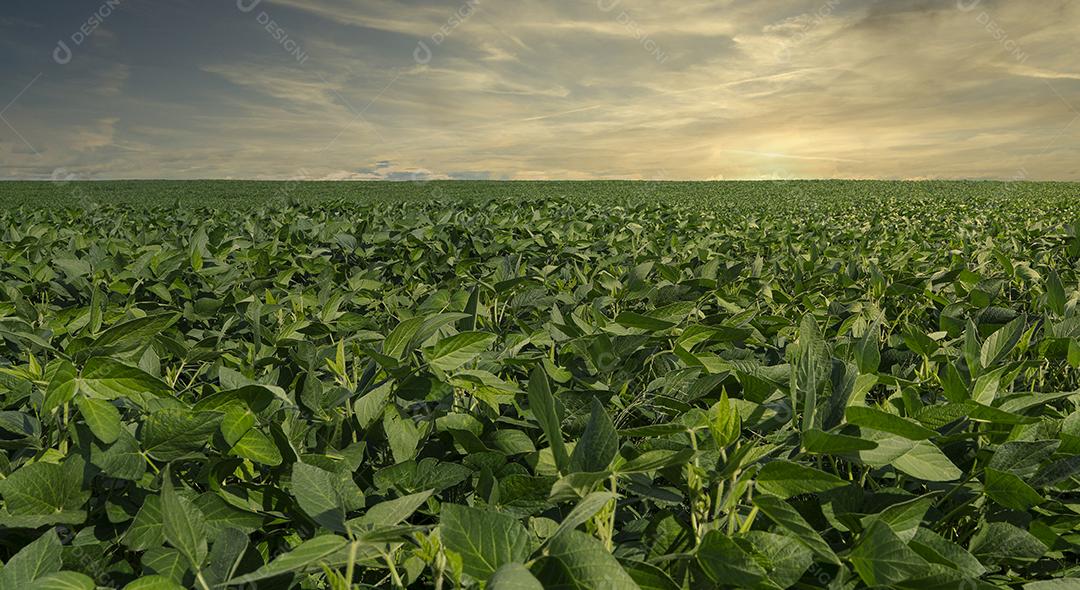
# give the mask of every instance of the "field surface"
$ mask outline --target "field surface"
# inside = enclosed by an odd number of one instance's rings
[[[0,183],[0,589],[346,588],[631,589],[727,588],[1072,589],[1080,583],[1080,184],[1030,183],[765,182],[761,183],[569,182],[294,183],[166,182]]]

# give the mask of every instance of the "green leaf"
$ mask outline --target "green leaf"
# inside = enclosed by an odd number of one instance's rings
[[[1074,590],[1080,587],[1080,578],[1071,577],[1040,581],[1026,583],[1023,587],[1023,590]]]
[[[251,533],[258,529],[264,520],[262,516],[236,506],[227,502],[220,496],[212,492],[206,492],[195,498],[193,503],[203,515],[206,525],[208,537],[215,537],[230,529],[236,529],[246,533]]]
[[[822,492],[849,484],[835,475],[814,468],[787,461],[773,461],[766,464],[758,473],[755,479],[757,489],[764,493],[773,495],[783,499],[802,494]]]
[[[596,472],[606,470],[610,465],[618,449],[618,437],[611,419],[598,400],[594,397],[591,404],[591,413],[590,418],[582,435],[575,446],[569,460],[569,472]]]
[[[341,552],[348,544],[347,539],[334,535],[320,535],[302,543],[291,551],[279,556],[269,563],[249,574],[235,578],[229,581],[229,585],[237,585],[250,584],[287,573],[305,571],[319,568],[320,564],[332,561],[332,557]]]
[[[7,511],[16,516],[59,516],[68,511],[80,511],[90,497],[90,492],[83,490],[82,472],[84,463],[77,457],[67,459],[63,464],[44,463],[40,462],[24,465],[5,479],[0,480],[0,494],[6,502]]]
[[[546,590],[637,590],[639,586],[597,539],[579,531],[571,530],[551,540],[547,546],[547,554],[536,562],[532,570],[536,577]]]
[[[136,398],[140,395],[148,393],[157,396],[170,396],[170,388],[166,383],[140,369],[109,358],[95,357],[86,362],[79,381],[81,390],[93,397],[108,400],[123,398]]]
[[[970,578],[978,578],[984,575],[987,570],[976,558],[963,548],[924,527],[919,527],[913,539],[908,545],[931,563],[939,563],[955,569]]]
[[[33,590],[94,590],[96,586],[93,580],[88,576],[84,574],[72,571],[62,571],[49,574],[35,580],[32,586]]]
[[[123,590],[184,590],[184,587],[169,578],[159,575],[150,575],[148,576],[143,576],[135,580],[124,586]]]
[[[498,336],[485,332],[464,332],[438,341],[430,351],[425,353],[425,357],[429,364],[446,372],[451,372],[473,359],[488,348]]]
[[[62,545],[54,530],[48,530],[33,542],[20,549],[0,571],[0,588],[11,589],[31,588],[33,582],[58,571],[62,568]]]
[[[170,327],[181,317],[181,313],[171,312],[164,312],[130,320],[113,326],[106,330],[93,341],[90,348],[112,348],[122,350],[147,344],[150,339]]]
[[[860,578],[869,586],[890,585],[921,577],[925,574],[929,565],[920,555],[906,545],[884,522],[875,521],[864,533],[849,555],[849,559]]]
[[[891,505],[884,509],[863,518],[863,528],[869,528],[872,523],[878,521],[884,522],[905,544],[913,539],[928,510],[933,503],[933,498],[928,496],[922,496]]]
[[[622,326],[654,332],[664,331],[677,325],[677,323],[655,318],[650,316],[627,311],[623,311],[618,314],[614,321],[618,324]]]
[[[548,378],[542,367],[538,367],[531,372],[528,388],[528,401],[533,414],[548,439],[557,469],[562,473],[566,473],[569,463],[569,459],[562,436],[561,427],[561,420],[558,415],[554,398],[549,387]]]
[[[981,347],[979,359],[982,369],[988,369],[998,364],[1014,349],[1023,334],[1026,324],[1026,319],[1023,315],[1007,324],[988,337]]]
[[[814,562],[813,553],[807,548],[791,537],[762,531],[752,530],[740,535],[740,541],[744,547],[748,542],[753,551],[754,559],[767,571],[769,582],[780,588],[789,588],[794,586]]]
[[[984,492],[1002,506],[1015,510],[1026,511],[1042,503],[1044,499],[1037,491],[1014,474],[987,467],[985,471]]]
[[[144,501],[132,523],[124,534],[123,542],[126,546],[135,551],[143,551],[150,548],[160,546],[165,542],[164,529],[161,507],[160,496],[149,496]]]
[[[281,453],[272,440],[260,431],[255,429],[249,431],[232,447],[231,452],[236,455],[264,465],[275,466],[280,465],[283,460]]]
[[[291,491],[301,509],[317,523],[335,532],[345,532],[346,503],[345,499],[346,485],[341,476],[308,464],[298,462],[293,465],[292,474]]]
[[[236,444],[256,425],[256,415],[244,404],[238,403],[234,403],[227,406],[223,415],[220,429],[226,443],[231,446]]]
[[[91,452],[91,463],[100,469],[105,474],[113,478],[137,481],[141,479],[147,468],[147,463],[139,446],[138,440],[126,430],[122,428],[116,441],[107,445],[96,442],[90,440]]]
[[[411,351],[414,337],[426,319],[424,316],[417,316],[403,321],[385,338],[383,345],[383,354],[397,360],[402,360],[405,354]]]
[[[767,578],[767,572],[755,561],[754,557],[743,549],[733,540],[719,531],[713,530],[705,535],[697,549],[697,559],[700,566],[715,584],[732,585],[742,588],[753,587]]]
[[[726,391],[723,391],[719,400],[709,409],[709,430],[718,447],[724,448],[738,440],[741,429],[741,420],[737,410],[728,398]]]
[[[208,566],[204,572],[204,578],[211,587],[222,585],[233,576],[240,565],[249,546],[249,538],[245,532],[236,528],[225,528],[214,535],[208,556]]]
[[[515,562],[524,562],[531,551],[531,538],[528,532],[516,518],[494,511],[452,504],[443,504],[440,525],[438,526],[445,549],[460,556],[464,573],[477,580],[487,580],[503,565]]]
[[[116,407],[108,401],[81,396],[76,400],[76,404],[91,432],[101,441],[107,444],[115,442],[119,436],[122,427],[120,414]]]
[[[573,530],[586,522],[594,516],[602,509],[617,498],[617,495],[611,492],[604,492],[598,491],[589,494],[579,502],[570,513],[566,516],[552,535],[552,537],[556,536],[569,530]]]
[[[208,547],[205,518],[199,509],[186,499],[178,495],[174,489],[168,468],[162,473],[161,502],[161,509],[164,535],[167,541],[185,557],[189,565],[196,571],[200,570],[208,552]]]
[[[797,510],[785,501],[773,496],[757,495],[753,497],[753,504],[771,520],[779,526],[792,534],[792,536],[819,557],[831,563],[839,565],[840,561],[835,553],[819,534],[802,516]]]
[[[410,516],[419,508],[424,505],[433,494],[434,490],[425,491],[382,502],[368,509],[364,515],[349,521],[349,525],[362,524],[384,526],[390,526],[399,524]]]
[[[850,406],[845,409],[845,417],[849,423],[862,427],[869,428],[898,435],[911,440],[925,440],[938,435],[938,433],[923,426],[914,421],[869,407]]]
[[[830,358],[824,341],[813,315],[808,313],[804,315],[800,324],[797,346],[798,356],[794,366],[793,395],[792,403],[794,408],[801,408],[803,413],[802,430],[809,430],[818,425],[817,410],[817,398],[820,386],[827,378],[830,367]]]
[[[937,447],[928,441],[917,441],[912,448],[892,461],[892,465],[901,471],[919,479],[938,482],[953,481],[960,478],[963,473]]]
[[[692,459],[694,453],[692,449],[674,450],[658,449],[645,452],[631,460],[617,466],[615,471],[621,474],[647,473],[677,465],[684,465]]]
[[[219,428],[223,415],[218,412],[197,412],[185,409],[164,409],[151,413],[143,424],[140,432],[142,439],[143,449],[150,455],[159,460],[170,461],[194,453],[202,451],[209,441],[211,435]]]
[[[78,388],[78,377],[76,367],[69,361],[62,359],[49,364],[47,375],[50,377],[42,407],[42,414],[48,415],[58,408],[71,401],[74,397]]]
[[[818,454],[841,454],[873,449],[878,446],[876,442],[857,437],[829,433],[815,429],[802,432],[802,445],[807,452]]]
[[[868,330],[864,337],[856,341],[854,350],[856,363],[858,370],[860,374],[876,374],[879,368],[881,358],[880,356],[879,343],[874,333],[879,329],[875,327],[873,330]]]
[[[993,564],[1005,561],[1029,561],[1037,559],[1046,553],[1048,547],[1036,537],[1027,531],[1007,522],[989,522],[979,524],[970,544],[970,551],[985,564]]]
[[[543,586],[532,574],[525,566],[519,563],[509,563],[499,567],[487,582],[486,590],[544,590]]]

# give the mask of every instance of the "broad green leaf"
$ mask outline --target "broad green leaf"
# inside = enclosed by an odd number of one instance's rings
[[[94,590],[96,586],[93,580],[88,576],[84,574],[72,571],[60,571],[38,578],[33,582],[32,587],[35,590]]]
[[[443,504],[439,527],[440,535],[446,550],[460,556],[464,573],[477,580],[487,580],[501,567],[509,563],[524,562],[531,551],[532,540],[527,530],[517,519],[495,511],[452,504]]]
[[[182,586],[169,578],[159,575],[150,575],[141,577],[124,586],[123,590],[184,590]]]
[[[344,538],[334,535],[321,535],[305,541],[292,550],[277,557],[270,562],[251,573],[229,580],[229,586],[249,584],[291,572],[298,572],[319,569],[321,563],[337,561],[332,558],[346,548],[348,541]]]
[[[524,565],[517,563],[509,563],[500,567],[489,579],[486,586],[486,590],[544,590],[543,586]]]
[[[919,527],[909,546],[929,561],[954,568],[969,578],[978,578],[985,574],[987,570],[971,553],[951,541],[947,540],[938,534],[924,527]]]
[[[875,521],[865,531],[849,555],[849,559],[861,579],[869,586],[888,585],[895,584],[923,576],[930,565],[921,556],[910,548],[883,521]]]
[[[425,358],[432,366],[447,372],[453,371],[473,359],[488,348],[491,343],[498,337],[494,334],[483,332],[464,332],[438,341],[429,352],[425,351]]]
[[[806,452],[820,454],[841,454],[874,449],[878,446],[876,442],[858,437],[829,433],[815,429],[802,432],[802,445]]]
[[[165,470],[162,475],[161,504],[163,531],[166,540],[185,557],[189,565],[195,570],[200,569],[208,553],[208,545],[206,527],[204,516],[191,502],[177,494],[171,481],[169,470]]]
[[[360,524],[379,526],[387,526],[396,525],[407,519],[418,509],[425,504],[432,495],[434,490],[429,490],[413,494],[381,502],[369,508],[364,515],[349,521],[349,525]]]
[[[223,584],[232,577],[240,566],[249,545],[248,535],[238,528],[227,528],[218,532],[212,539],[208,556],[208,565],[204,572],[204,578],[211,587]]]
[[[345,518],[346,514],[345,485],[340,475],[300,462],[293,464],[291,487],[291,491],[301,509],[318,524],[336,532],[346,532]]]
[[[566,473],[569,463],[569,459],[562,436],[561,427],[561,420],[558,414],[554,398],[551,392],[547,376],[543,369],[538,367],[531,372],[528,387],[528,401],[533,414],[547,438],[554,457],[556,466],[560,472]]]
[[[113,359],[102,357],[94,357],[87,361],[79,378],[80,388],[90,396],[106,400],[122,398],[134,398],[142,394],[149,394],[157,396],[166,396],[170,394],[170,388],[166,383],[136,367],[130,366]]]
[[[714,583],[746,588],[753,587],[767,578],[768,574],[752,555],[739,546],[735,541],[721,532],[713,530],[704,536],[697,550],[697,560],[699,565]]]
[[[810,467],[786,461],[773,461],[768,463],[760,470],[755,478],[756,488],[764,493],[773,495],[783,499],[802,494],[821,492],[847,485],[845,481],[832,474]]]
[[[76,400],[76,404],[88,427],[99,440],[107,444],[115,442],[119,436],[122,427],[120,414],[114,405],[107,401],[82,396]]]
[[[926,440],[939,434],[911,420],[869,407],[849,406],[845,411],[845,417],[849,423],[862,427],[869,428],[898,435],[913,440]]]
[[[597,399],[593,398],[591,405],[591,415],[584,431],[577,442],[569,459],[569,472],[597,472],[607,470],[618,449],[618,438],[612,420]]]
[[[675,322],[668,321],[651,317],[647,315],[627,311],[623,311],[613,320],[618,324],[630,328],[640,329],[652,332],[657,332],[669,329],[677,325]]]
[[[279,450],[272,440],[260,431],[252,429],[248,431],[232,448],[232,453],[236,455],[264,465],[275,466],[280,465],[283,459]]]
[[[687,464],[695,454],[691,449],[684,449],[679,451],[658,449],[647,451],[630,460],[620,464],[616,463],[615,471],[622,474],[647,473],[673,466]]]
[[[134,551],[141,551],[162,545],[165,541],[164,528],[160,496],[149,496],[144,501],[134,519],[124,534],[122,543]]]
[[[76,368],[70,361],[61,359],[49,364],[49,369],[47,373],[50,377],[42,407],[42,414],[49,414],[73,399],[78,389],[78,376]]]
[[[989,336],[982,345],[980,351],[980,364],[983,369],[988,369],[993,367],[1003,360],[1015,347],[1019,341],[1024,331],[1026,323],[1026,318],[1022,316],[1010,322]]]
[[[411,351],[411,345],[416,334],[425,321],[425,317],[421,316],[417,316],[402,321],[385,339],[383,345],[383,354],[394,359],[402,360],[405,354]]]
[[[264,521],[264,517],[247,509],[241,508],[227,502],[220,496],[212,492],[206,492],[195,498],[193,503],[203,515],[206,526],[208,536],[211,540],[229,529],[237,529],[247,534],[256,531]]]
[[[725,390],[721,395],[720,400],[709,409],[709,430],[718,447],[724,448],[738,440],[741,429],[741,420],[737,410],[729,400]]]
[[[91,348],[116,348],[120,349],[133,348],[147,344],[150,339],[170,327],[180,318],[181,314],[173,312],[164,312],[126,321],[111,327],[100,334],[91,344]]]
[[[800,324],[798,344],[797,342],[798,357],[793,368],[794,373],[792,406],[802,410],[802,430],[809,430],[818,425],[817,408],[817,398],[820,385],[824,382],[830,369],[830,360],[823,337],[812,314],[805,314]]]
[[[785,501],[773,496],[757,495],[753,499],[753,503],[771,520],[783,529],[791,533],[794,538],[804,545],[819,557],[831,563],[839,564],[840,560],[835,553],[819,534],[802,516],[797,510]]]
[[[929,496],[922,496],[906,501],[893,504],[884,509],[869,515],[863,518],[863,528],[869,528],[873,522],[879,521],[885,523],[905,544],[913,539],[927,512],[933,503],[933,498]]]
[[[781,588],[789,588],[795,585],[814,562],[813,552],[791,537],[762,531],[753,530],[740,535],[744,547],[748,543],[752,547],[755,560],[767,571],[768,581]]]
[[[987,495],[1000,505],[1015,510],[1025,511],[1042,503],[1044,499],[1038,492],[1019,477],[1011,473],[1001,471],[987,466],[985,470],[984,489]]]
[[[197,412],[185,409],[163,409],[152,413],[145,420],[140,431],[144,451],[158,460],[170,461],[189,454],[201,452],[209,442],[212,434],[219,429],[223,415],[218,412]]]
[[[894,467],[914,477],[928,481],[940,482],[953,481],[960,478],[962,474],[961,470],[945,456],[940,449],[928,441],[917,441],[912,448],[891,462]]]
[[[0,571],[0,588],[8,589],[31,588],[34,582],[61,570],[62,564],[62,545],[54,530],[49,530],[43,534],[31,543],[19,549]]]
[[[552,537],[556,536],[569,530],[573,530],[593,517],[602,509],[618,497],[612,492],[597,491],[591,493],[581,500],[561,522]]]
[[[571,530],[551,540],[547,546],[547,554],[536,562],[531,570],[546,590],[637,590],[639,586],[599,540],[579,531]]]
[[[83,473],[84,463],[77,457],[67,459],[63,464],[37,462],[22,466],[4,479],[0,479],[0,496],[4,499],[7,511],[14,516],[60,516],[71,511],[80,511],[91,496],[90,490],[84,490]]]
[[[994,564],[1006,561],[1032,561],[1044,555],[1049,548],[1036,537],[1027,531],[1007,522],[981,522],[970,542],[969,550],[985,564]]]

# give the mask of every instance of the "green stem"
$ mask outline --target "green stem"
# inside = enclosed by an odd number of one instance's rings
[[[358,546],[358,542],[354,541],[350,543],[350,547],[346,571],[346,582],[350,588],[352,587],[356,557]]]

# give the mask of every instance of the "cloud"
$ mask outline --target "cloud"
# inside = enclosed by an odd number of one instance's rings
[[[1080,151],[1080,77],[1075,68],[1074,32],[1080,28],[1080,3],[1061,0],[1025,3],[987,0],[966,12],[950,1],[753,0],[685,0],[674,4],[643,0],[525,0],[509,3],[487,0],[266,0],[258,6],[311,56],[301,64],[285,52],[254,15],[228,7],[191,13],[183,23],[143,9],[136,28],[118,12],[98,46],[80,48],[82,65],[50,73],[34,101],[20,106],[19,128],[46,151],[39,157],[9,151],[13,174],[54,165],[76,166],[100,176],[392,179],[477,178],[590,178],[1011,177],[1022,168],[1030,178],[1076,178]],[[156,35],[153,52],[136,52],[130,43],[146,30]],[[14,32],[6,20],[40,21],[35,15],[14,15],[0,23],[0,33]]]

